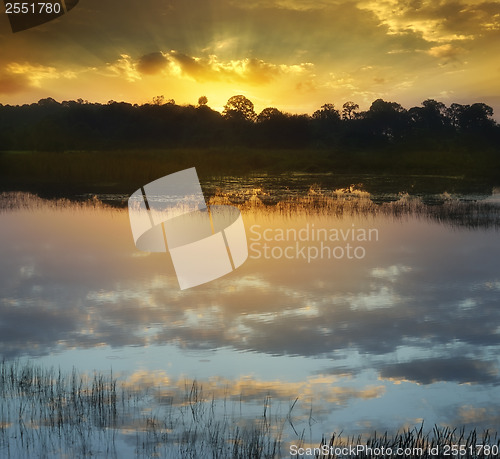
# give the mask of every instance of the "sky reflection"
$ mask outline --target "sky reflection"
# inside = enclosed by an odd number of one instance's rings
[[[33,207],[0,212],[0,349],[3,358],[43,357],[51,363],[68,358],[83,371],[99,367],[109,368],[109,354],[117,352],[125,362],[112,362],[130,382],[145,384],[148,380],[175,381],[198,374],[215,393],[231,386],[231,397],[244,394],[255,401],[267,393],[283,401],[300,397],[303,401],[317,397],[315,406],[325,423],[333,410],[342,410],[343,419],[363,430],[375,422],[382,403],[393,422],[415,422],[431,411],[413,401],[398,402],[405,392],[414,400],[438,403],[442,412],[435,417],[465,423],[498,419],[486,400],[499,390],[500,374],[497,354],[500,341],[500,277],[498,232],[490,228],[453,228],[420,215],[339,215],[269,212],[258,208],[242,212],[249,240],[252,225],[262,228],[303,228],[308,224],[320,228],[377,228],[379,239],[360,242],[367,255],[362,259],[249,259],[241,268],[214,282],[181,292],[168,254],[150,254],[137,251],[133,243],[126,210],[83,204],[54,207],[33,198]],[[284,247],[297,241],[267,241],[274,247]],[[78,360],[86,352],[92,352],[92,359]],[[305,246],[314,246],[319,241],[304,241]]]

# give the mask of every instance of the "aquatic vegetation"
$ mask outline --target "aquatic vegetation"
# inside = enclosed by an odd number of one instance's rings
[[[216,400],[206,397],[197,381],[187,384],[184,396],[177,400],[163,396],[161,413],[154,410],[158,399],[149,388],[120,384],[113,374],[105,375],[97,372],[92,375],[81,375],[74,369],[69,375],[53,368],[45,369],[35,364],[3,361],[0,365],[0,394],[2,401],[0,412],[0,452],[3,457],[21,458],[40,457],[129,457],[132,450],[136,457],[170,457],[177,458],[200,457],[268,458],[279,457],[280,435],[284,418],[280,420],[270,413],[270,404],[266,402],[262,415],[255,419],[234,418],[227,413],[221,414]]]
[[[403,219],[413,216],[420,218],[425,218],[455,227],[478,228],[500,228],[500,206],[495,194],[491,198],[479,197],[466,199],[446,193],[436,196],[418,196],[402,193],[381,198],[356,187],[343,189],[327,190],[313,185],[309,190],[303,193],[292,193],[288,196],[266,191],[260,188],[245,188],[224,192],[219,189],[214,190],[207,202],[208,206],[219,205],[234,205],[244,212],[298,217],[302,215],[329,216],[340,218],[386,216],[397,219]],[[0,196],[0,212],[19,210],[87,210],[92,209],[110,211],[118,211],[127,204],[128,195],[116,194],[84,195],[76,199],[63,198],[55,199],[43,199],[35,194],[26,192],[2,192]]]
[[[334,458],[350,450],[352,459],[374,457],[393,457],[388,452],[402,451],[397,457],[414,458],[446,458],[458,447],[463,459],[497,457],[500,440],[496,434],[488,431],[481,433],[435,426],[431,431],[424,431],[424,425],[393,434],[344,437],[336,434],[324,437],[319,444],[306,443],[306,431],[294,428],[294,409],[297,399],[283,413],[273,408],[271,397],[266,397],[258,415],[248,416],[243,412],[235,413],[228,408],[226,400],[219,400],[203,392],[203,387],[195,381],[186,382],[184,395],[178,399],[164,394],[160,398],[158,388],[120,383],[113,373],[82,375],[75,370],[68,374],[53,368],[45,368],[31,363],[9,362],[3,361],[0,365],[0,394],[2,401],[0,412],[0,450],[2,457],[10,458],[51,457],[141,457],[267,459],[290,457]],[[309,422],[314,422],[311,412]]]
[[[225,204],[233,204],[250,213],[254,212],[272,215],[277,214],[296,217],[302,215],[333,216],[339,218],[387,216],[396,219],[402,219],[414,216],[428,219],[452,226],[472,228],[498,228],[500,224],[500,207],[494,199],[463,199],[449,195],[427,197],[428,201],[421,196],[413,196],[407,193],[400,193],[394,196],[387,196],[382,200],[361,189],[353,187],[346,189],[326,190],[313,185],[307,193],[272,199],[269,195],[259,190],[251,194],[247,192],[241,193],[226,193],[218,192],[210,200],[210,205]]]

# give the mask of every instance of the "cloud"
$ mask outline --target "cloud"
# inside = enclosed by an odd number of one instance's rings
[[[182,53],[172,51],[169,55],[176,63],[181,74],[199,81],[223,81],[246,82],[252,84],[267,84],[279,77],[288,74],[296,74],[306,72],[311,65],[304,63],[293,65],[282,65],[270,63],[263,60],[254,58],[236,59],[228,61],[222,61],[215,55],[211,55],[207,58],[200,58],[188,56]]]
[[[24,79],[29,81],[30,85],[37,87],[42,85],[43,80],[60,79],[62,78],[67,79],[72,79],[76,78],[76,73],[70,70],[59,70],[54,67],[32,64],[27,62],[23,63],[13,62],[6,65],[6,73],[16,77],[21,76],[21,80]]]
[[[498,364],[494,361],[484,361],[462,357],[454,357],[452,358],[441,358],[419,359],[408,362],[389,365],[383,367],[380,372],[380,376],[385,379],[396,381],[409,381],[426,385],[441,381],[450,382],[456,382],[460,384],[469,383],[489,384],[492,383],[499,384],[500,378]]]
[[[429,42],[444,42],[456,40],[472,40],[486,33],[500,29],[500,4],[494,2],[443,0],[438,1],[428,0],[387,0],[383,1],[361,0],[358,5],[364,9],[374,12],[382,23],[386,25],[392,34],[403,34],[409,31],[420,35]]]
[[[165,69],[169,63],[169,59],[161,52],[154,52],[145,55],[139,58],[137,64],[137,69],[140,73],[148,75],[153,75],[159,73]]]
[[[457,58],[458,55],[464,52],[463,48],[449,44],[446,44],[435,46],[431,48],[426,52],[433,57],[444,59],[448,59],[452,60]]]
[[[215,79],[217,79],[213,72],[213,69],[209,61],[200,58],[192,57],[174,50],[169,53],[169,55],[174,63],[177,65],[177,69],[179,73],[197,80]]]
[[[280,64],[268,62],[261,59],[252,58],[221,60],[214,54],[199,57],[191,56],[176,50],[172,50],[168,52],[155,52],[147,54],[135,59],[128,54],[121,54],[117,60],[107,65],[106,69],[111,75],[121,77],[130,82],[135,82],[142,79],[142,75],[152,75],[162,73],[166,76],[182,79],[188,79],[200,82],[223,82],[246,83],[252,85],[261,85],[268,84],[279,78],[294,77],[310,77],[314,67],[312,63]]]
[[[227,399],[246,402],[260,402],[268,397],[278,401],[287,402],[298,398],[309,402],[302,403],[302,409],[308,411],[311,407],[310,402],[316,404],[315,413],[324,408],[325,403],[342,407],[355,400],[368,400],[382,397],[386,390],[384,386],[375,386],[371,385],[359,388],[340,385],[346,382],[340,378],[330,375],[326,376],[312,376],[301,382],[289,382],[281,380],[273,381],[260,380],[246,375],[236,379],[229,379],[221,377],[212,377],[208,380],[196,380],[196,382],[210,398],[221,399]],[[186,387],[191,387],[195,381],[189,381],[184,378],[178,379],[171,377],[164,371],[155,371],[137,370],[127,378],[123,385],[132,388],[149,388],[163,396],[167,393],[179,403],[184,403]]]
[[[457,420],[456,425],[469,425],[475,427],[484,426],[492,426],[499,425],[500,421],[500,417],[498,414],[499,408],[498,406],[489,404],[488,406],[482,406],[462,405],[457,411]]]
[[[124,78],[127,82],[134,82],[142,78],[140,73],[137,68],[137,64],[129,55],[125,54],[121,54],[117,60],[112,63],[107,65],[106,69],[109,71],[112,76],[120,77]]]

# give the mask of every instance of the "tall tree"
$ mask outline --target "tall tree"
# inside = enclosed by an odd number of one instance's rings
[[[312,114],[313,119],[329,121],[336,121],[340,120],[340,116],[339,112],[335,108],[334,104],[330,103],[322,105],[320,109],[316,111]]]
[[[342,119],[347,120],[351,120],[356,118],[357,114],[356,110],[360,109],[359,108],[359,105],[351,101],[348,101],[343,104],[342,113]]]
[[[228,99],[223,111],[222,115],[227,119],[237,119],[249,121],[254,121],[256,118],[256,114],[254,110],[254,105],[249,99],[242,95],[235,95]]]

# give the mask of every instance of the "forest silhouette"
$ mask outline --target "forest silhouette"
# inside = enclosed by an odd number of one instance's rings
[[[396,146],[407,149],[462,150],[492,149],[498,152],[500,141],[500,127],[493,118],[493,108],[483,103],[465,105],[454,103],[449,106],[431,99],[425,100],[421,106],[405,109],[399,103],[376,99],[367,111],[361,111],[355,102],[347,102],[339,109],[329,102],[310,115],[285,113],[274,107],[269,107],[256,114],[252,101],[239,94],[229,99],[222,113],[211,109],[205,96],[200,97],[197,105],[180,106],[162,96],[154,97],[153,102],[141,105],[111,101],[106,104],[92,103],[83,100],[58,102],[51,98],[42,99],[37,103],[19,106],[0,105],[0,150],[50,151],[165,148],[201,148],[234,147],[284,149],[318,149],[337,150],[383,149],[389,146]]]
[[[162,96],[155,97],[151,103],[136,105],[124,102],[90,103],[83,100],[58,102],[50,97],[29,105],[16,106],[0,105],[0,190],[30,190],[38,193],[129,192],[164,175],[195,166],[201,177],[251,174],[314,173],[332,173],[341,180],[337,186],[366,182],[368,176],[377,178],[379,188],[390,182],[398,192],[402,189],[487,191],[500,185],[500,126],[494,121],[492,108],[483,103],[446,105],[433,99],[425,100],[420,106],[405,109],[399,103],[376,99],[367,111],[361,111],[356,103],[348,101],[338,108],[329,102],[310,115],[285,113],[272,106],[256,113],[252,102],[243,95],[230,97],[222,112],[211,109],[206,96],[200,96],[197,105],[180,106]]]

